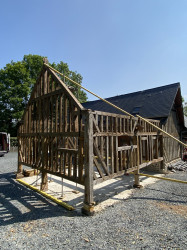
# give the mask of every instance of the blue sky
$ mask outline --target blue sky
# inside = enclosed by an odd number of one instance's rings
[[[70,69],[79,72],[83,77],[83,85],[87,88],[104,98],[137,91],[173,83],[180,82],[183,96],[187,102],[187,0],[65,0],[34,0],[30,1],[20,0],[1,0],[0,5],[1,13],[0,17],[1,31],[0,42],[1,40],[0,53],[0,69],[12,60],[17,61],[22,60],[23,56],[29,54],[36,54],[48,57],[49,61],[57,63],[61,61],[68,63]],[[94,100],[95,98],[88,94],[89,100]]]

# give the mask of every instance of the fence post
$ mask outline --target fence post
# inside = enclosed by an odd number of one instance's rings
[[[135,178],[133,187],[137,188],[141,188],[142,186],[140,185],[139,174],[140,157],[139,152],[140,154],[139,149],[139,138],[137,135],[136,139],[137,137],[137,165],[136,163],[137,167],[137,170],[134,171],[134,178]]]
[[[167,154],[166,152],[164,153],[165,146],[164,143],[165,145],[164,140],[164,136],[162,135],[160,135],[160,156],[163,157],[163,160],[160,164],[160,173],[164,173],[166,172],[166,168]]]
[[[94,211],[93,191],[93,115],[91,111],[89,110],[85,112],[84,111],[85,118],[85,122],[84,141],[84,149],[85,159],[84,163],[85,171],[85,193],[84,204],[81,212],[87,215],[93,215]]]
[[[48,189],[48,177],[47,172],[42,171],[41,174],[42,174],[41,179],[41,183],[40,190],[43,191],[47,191]]]
[[[21,147],[22,147],[24,146],[20,144],[23,143],[23,142],[19,136],[19,128],[18,130],[18,134],[17,138],[18,142],[18,166],[16,175],[16,179],[22,178],[24,177],[23,172],[23,167],[21,163],[22,161],[21,151]]]
[[[44,168],[46,167],[45,162],[46,164],[46,157],[45,152],[46,154],[45,150],[46,138],[42,138],[42,147],[40,152],[41,154],[42,166],[43,170],[41,172],[41,184],[40,189],[43,191],[47,191],[48,189],[48,176],[47,172],[45,172]]]

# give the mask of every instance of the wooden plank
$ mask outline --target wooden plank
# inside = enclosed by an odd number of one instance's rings
[[[94,140],[93,141],[93,146],[96,156],[98,156],[98,160],[99,159],[102,166],[106,174],[109,175],[110,174],[107,168],[106,164],[103,159],[103,158],[100,153],[96,144]]]
[[[120,151],[119,154],[119,169],[120,171],[123,170],[123,151]]]
[[[98,121],[97,117],[98,119],[98,115],[95,119],[93,117],[93,123],[94,127],[99,134],[100,132],[100,130],[98,125]]]
[[[97,169],[99,174],[100,174],[101,178],[104,178],[104,175],[100,166],[96,158],[93,158],[93,161]]]
[[[67,132],[67,98],[64,94],[63,103],[63,132]]]
[[[54,172],[53,169],[53,165],[54,151],[54,145],[53,140],[54,142],[54,137],[51,137],[51,153],[50,151],[51,155],[51,160],[50,169],[53,173]]]
[[[28,103],[36,102],[36,101],[45,99],[46,101],[46,99],[51,97],[52,96],[56,96],[56,95],[60,96],[60,95],[64,94],[63,88],[60,89],[52,91],[54,92],[47,93],[41,96],[39,96],[35,98],[31,99],[33,100]]]
[[[91,206],[93,205],[93,116],[91,112],[87,112],[86,118],[85,129],[85,139],[84,146],[86,150],[85,151],[85,191],[85,195],[84,204]]]
[[[157,135],[155,142],[155,158],[157,159],[159,156],[158,141],[158,137]]]
[[[46,132],[49,132],[50,130],[50,118],[49,120],[50,116],[50,99],[48,98],[46,102],[47,108],[47,118],[46,116],[47,123],[47,127]]]
[[[73,105],[71,99],[69,101],[69,124],[68,131],[71,132],[72,130],[72,121],[73,121],[72,117],[73,109]]]
[[[94,115],[98,114],[96,115],[100,115],[112,117],[116,117],[121,118],[119,117],[124,118],[130,118],[130,116],[119,114],[106,112],[100,111],[94,111],[92,112]]]
[[[84,109],[83,107],[77,99],[68,88],[55,73],[49,68],[46,69],[49,71],[56,83],[63,87],[65,94],[73,101],[75,106],[82,110]]]
[[[76,139],[73,137],[68,137],[68,148],[71,148],[76,149],[77,147],[76,142],[76,140],[74,144],[73,139]]]
[[[93,137],[109,136],[122,136],[126,135],[130,136],[134,136],[134,133],[122,133],[116,132],[118,133],[114,132],[99,132],[101,133],[95,132],[93,135]]]
[[[110,149],[111,163],[111,174],[115,173],[114,172],[114,152],[113,148],[114,150],[113,143],[113,136],[109,137],[110,139]]]
[[[114,158],[115,162],[114,171],[117,172],[119,171],[118,154],[118,137],[116,137],[118,136],[114,137],[115,147]]]
[[[106,165],[109,173],[109,138],[110,137],[106,136],[105,141],[105,146],[106,150],[105,148],[106,154],[105,153],[106,160]]]
[[[55,96],[55,132],[59,132],[58,129],[58,96]]]
[[[123,170],[127,169],[126,168],[126,154],[127,156],[126,151],[122,151],[123,155]]]
[[[74,168],[73,173],[74,179],[77,179],[77,167],[78,161],[77,157],[78,159],[78,154],[74,154],[74,165],[73,170]]]
[[[55,83],[53,77],[51,75],[52,82],[51,80],[52,88],[52,92],[55,91]]]
[[[56,176],[63,177],[65,179],[69,180],[73,182],[75,182],[79,184],[84,185],[84,177],[81,181],[78,179],[75,180],[74,177],[68,177],[67,175],[63,174],[59,173],[61,172],[56,173],[48,169],[44,169],[44,171],[41,167],[37,167],[39,168],[33,166],[33,165],[25,163],[26,162],[18,162],[18,164],[24,165],[30,167],[34,169],[37,169],[44,172],[55,175]]]
[[[101,145],[100,143],[100,150],[101,156],[103,159],[104,153],[103,154],[104,150],[103,146],[104,148],[103,137],[102,135],[100,139],[101,141],[100,140]],[[102,133],[103,131],[103,116],[101,116],[100,125],[100,129]]]
[[[150,146],[149,144],[150,150],[150,160],[153,160],[154,156],[153,151],[153,141],[152,136],[149,136],[149,142]]]
[[[79,123],[78,118],[79,112],[77,112],[77,107],[73,106],[73,111],[72,115],[73,123],[72,130],[73,132],[77,132],[79,129]]]
[[[142,154],[143,150],[142,152],[142,140],[140,135],[139,138],[139,162],[141,165],[143,157]]]
[[[118,132],[118,117],[115,117],[115,126],[114,130],[117,134]]]
[[[44,132],[44,119],[45,113],[45,109],[44,106],[45,108],[44,100],[41,100],[41,131]]]
[[[84,138],[79,137],[78,140],[78,178],[81,180],[83,177],[83,167],[84,161],[83,157],[84,147]],[[86,147],[88,147],[87,145]]]
[[[41,185],[40,188],[42,191],[47,191],[48,189],[48,178],[47,173],[42,171]]]
[[[59,157],[58,159],[59,153],[57,149],[59,144],[59,137],[56,137],[55,140],[56,140],[55,147],[55,172],[59,172]]]
[[[44,73],[43,79],[43,83],[44,87],[43,85],[44,91],[43,93],[44,95],[47,94],[47,81],[48,73],[46,70]]]
[[[93,172],[93,179],[96,180],[98,179],[94,171]]]
[[[123,151],[137,148],[137,145],[132,145],[130,146],[124,146],[118,147],[117,151],[118,150],[119,151]]]
[[[71,177],[72,176],[71,172],[72,166],[72,154],[70,151],[68,154],[68,176]]]
[[[54,113],[53,102],[53,96],[51,96],[50,99],[51,115],[50,117],[51,117],[50,131],[52,134],[54,132],[53,127],[53,123],[54,125],[53,120]]]
[[[74,149],[64,148],[58,148],[57,150],[62,152],[73,153],[78,153],[78,149]]]
[[[123,129],[122,131],[123,127],[122,124],[123,120],[120,116],[119,121],[119,132],[122,133]]]
[[[108,120],[108,116],[106,116],[106,132],[110,131],[109,130],[108,125],[109,125]]]
[[[46,137],[49,136],[56,136],[71,137],[79,137],[83,138],[84,134],[83,132],[59,132],[55,133],[54,131],[54,133],[48,132],[48,133],[46,132],[42,133],[44,132],[40,132],[36,133],[24,133],[20,134],[20,137],[25,138],[23,137],[37,136],[39,134],[42,136]]]
[[[59,107],[60,111],[59,109],[59,132],[62,132],[62,107],[63,109],[62,102],[62,97],[63,99],[62,94],[60,94]]]

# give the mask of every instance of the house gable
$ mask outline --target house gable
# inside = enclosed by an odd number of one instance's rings
[[[80,111],[84,109],[82,105],[68,88],[58,76],[54,71],[44,65],[42,69],[41,73],[34,87],[27,105],[23,115],[21,124],[23,125],[18,128],[25,131],[21,131],[26,133],[35,132],[62,132],[73,131],[78,126],[78,116],[80,113]]]

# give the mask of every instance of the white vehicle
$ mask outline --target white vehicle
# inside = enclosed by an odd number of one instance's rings
[[[4,156],[4,154],[8,153],[10,150],[10,134],[8,134],[4,132],[0,132],[0,156]]]

